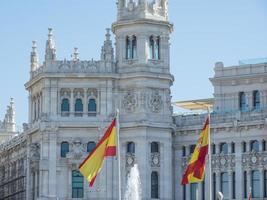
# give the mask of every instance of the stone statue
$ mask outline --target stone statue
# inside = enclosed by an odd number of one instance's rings
[[[216,200],[223,200],[224,197],[223,194],[219,191],[218,190]]]

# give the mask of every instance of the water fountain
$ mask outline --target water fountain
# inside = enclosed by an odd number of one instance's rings
[[[141,186],[140,177],[139,173],[138,166],[136,163],[131,169],[129,174],[127,178],[127,186],[125,195],[124,200],[141,200]]]

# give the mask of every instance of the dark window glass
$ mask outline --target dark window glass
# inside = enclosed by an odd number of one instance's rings
[[[232,142],[231,145],[231,153],[235,153],[235,143]]]
[[[151,145],[151,153],[159,153],[159,146],[157,142],[152,142]]]
[[[137,57],[137,40],[136,36],[133,36],[132,43],[132,55],[131,55],[133,59]]]
[[[61,145],[61,157],[66,157],[66,155],[69,151],[69,143],[67,142],[62,142]]]
[[[213,192],[213,200],[216,200],[216,173],[213,173],[212,179],[214,180],[212,180],[213,184],[212,188]]]
[[[229,198],[229,182],[228,177],[229,179],[228,173],[221,173],[221,191],[226,199]]]
[[[259,198],[260,196],[260,175],[259,171],[252,171],[252,197],[255,198]]]
[[[126,59],[130,59],[131,57],[131,42],[129,37],[127,35],[126,40]]]
[[[149,58],[152,59],[154,59],[159,60],[160,58],[160,37],[150,36],[149,40],[150,54]]]
[[[156,172],[152,172],[151,177],[151,198],[154,198],[158,199],[159,197],[158,191],[159,191],[158,177],[158,173]]]
[[[212,154],[216,154],[216,145],[214,144],[212,144]]]
[[[65,99],[62,100],[61,107],[61,112],[69,112],[70,111],[70,107],[69,100],[65,98]]]
[[[228,144],[226,143],[221,143],[220,146],[220,153],[228,154]]]
[[[259,142],[255,140],[253,141],[251,141],[250,146],[250,151],[260,152],[259,151]]]
[[[236,177],[235,172],[233,172],[232,177],[232,196],[234,200],[236,197],[236,179],[235,175]]]
[[[202,200],[205,200],[205,178],[204,181],[202,183]]]
[[[240,106],[240,110],[242,111],[246,111],[247,107],[246,109],[246,96],[244,92],[240,92],[239,97],[239,101],[240,105],[238,106]]]
[[[264,173],[264,197],[267,197],[267,170],[265,170]]]
[[[182,148],[182,156],[185,157],[186,155],[186,147],[184,145]]]
[[[88,111],[89,115],[96,115],[97,108],[96,101],[95,99],[89,99],[88,106]]]
[[[244,142],[242,143],[243,149],[243,153],[247,152],[246,151],[246,142]]]
[[[183,185],[183,200],[186,200],[186,185]]]
[[[190,154],[192,154],[194,152],[196,145],[191,145],[190,148]]]
[[[135,143],[133,142],[129,142],[127,145],[127,153],[131,153],[134,154],[135,152]]]
[[[262,150],[265,151],[266,151],[266,141],[264,139],[262,142]]]
[[[260,110],[260,92],[258,91],[254,91],[253,94],[253,105],[254,109],[258,110],[259,108]]]
[[[83,177],[80,173],[80,172],[75,170],[73,171],[72,172],[72,198],[83,198],[84,194],[82,193],[84,193],[83,182],[84,181]]]
[[[245,170],[243,176],[243,182],[244,180],[243,184],[244,196],[244,198],[247,198],[247,173]]]
[[[197,195],[198,191],[198,183],[193,183],[191,184],[190,185],[190,200],[197,200],[197,199],[198,193]]]
[[[75,104],[75,112],[83,112],[83,104],[81,99],[76,99]]]
[[[92,142],[88,142],[87,147],[87,152],[89,153],[95,148],[96,144],[97,143],[90,141]]]

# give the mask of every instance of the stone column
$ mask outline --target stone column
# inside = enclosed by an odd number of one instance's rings
[[[52,196],[56,196],[57,194],[57,172],[56,174],[57,168],[57,151],[56,146],[57,148],[57,141],[56,143],[57,137],[55,132],[49,132],[49,156],[48,160],[49,166],[49,186],[48,184],[49,190],[49,195]]]
[[[240,141],[235,143],[235,166],[236,184],[236,199],[242,199],[243,197],[242,193],[243,189],[243,178],[242,161],[242,142]]]
[[[139,63],[146,63],[148,58],[148,44],[147,39],[148,37],[144,35],[137,35],[137,58]]]
[[[84,94],[83,103],[84,107],[83,105],[83,117],[87,117],[88,116],[87,112],[88,114],[88,104],[87,93],[87,89],[86,88],[82,89],[84,90]]]

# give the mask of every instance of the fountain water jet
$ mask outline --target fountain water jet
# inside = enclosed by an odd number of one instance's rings
[[[129,174],[127,178],[127,186],[125,195],[124,200],[141,200],[141,184],[140,177],[139,173],[138,166],[136,163],[131,169]]]

